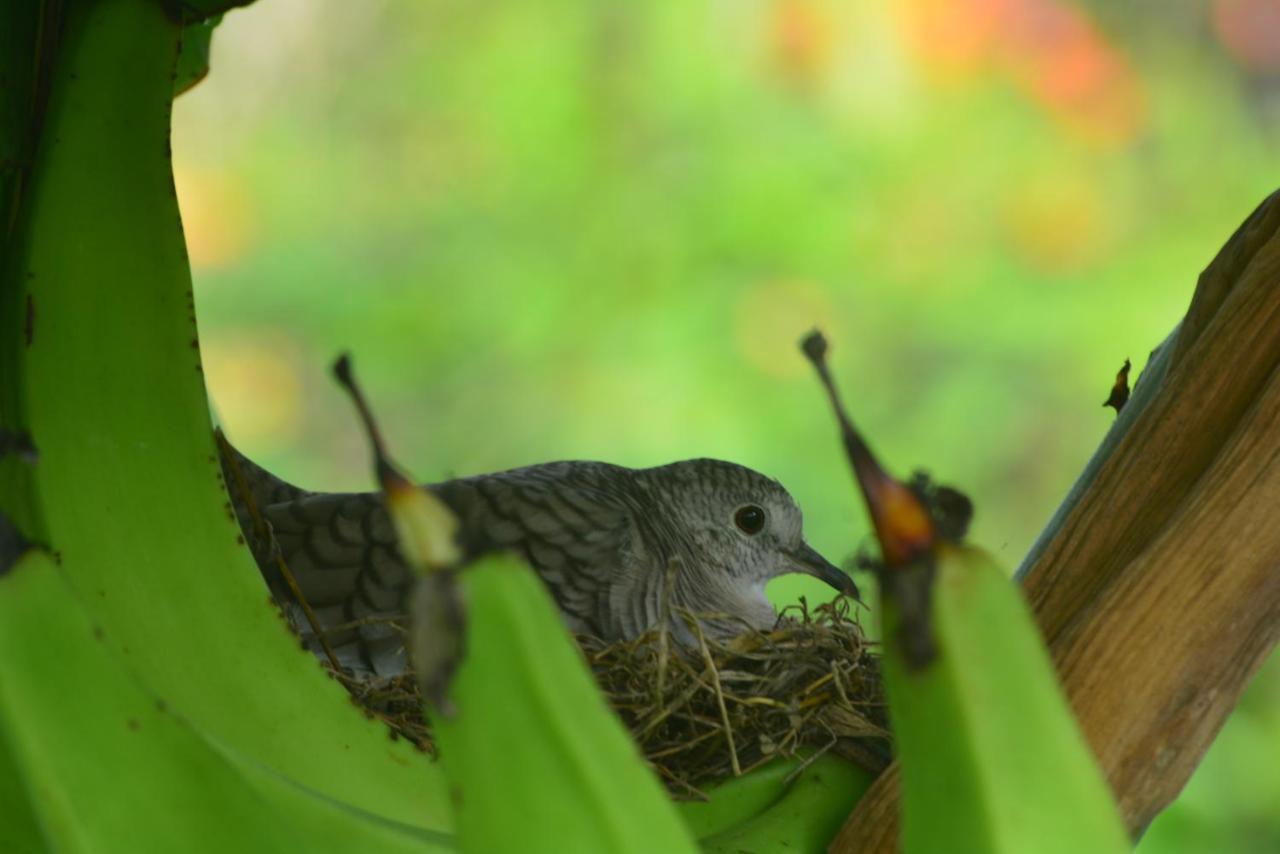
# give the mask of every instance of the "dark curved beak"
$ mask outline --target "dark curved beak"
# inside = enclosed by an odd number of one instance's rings
[[[806,543],[798,550],[788,554],[794,563],[794,571],[805,573],[820,579],[839,591],[850,596],[858,602],[862,602],[859,590],[850,576],[829,561]]]

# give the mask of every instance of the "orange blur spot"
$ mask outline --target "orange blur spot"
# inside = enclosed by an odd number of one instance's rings
[[[987,66],[995,53],[999,38],[1000,19],[1006,4],[1000,0],[915,0],[903,6],[902,19],[904,39],[926,73],[936,81],[947,82],[972,76]]]
[[[251,242],[253,227],[249,194],[242,180],[228,173],[190,168],[175,161],[174,178],[191,266],[196,270],[214,269],[232,264],[243,256]]]
[[[922,501],[902,483],[886,474],[876,466],[875,471],[859,470],[859,480],[866,496],[872,520],[885,562],[890,567],[903,566],[933,549],[938,541],[933,521]]]
[[[734,306],[734,336],[738,354],[764,374],[781,378],[790,378],[806,372],[804,361],[795,358],[795,339],[806,329],[819,326],[832,331],[833,335],[840,335],[840,328],[828,296],[818,285],[808,280],[785,278],[763,282],[747,289]]]
[[[810,86],[817,82],[826,66],[830,51],[831,27],[826,15],[815,0],[775,0],[768,26],[773,57],[782,74],[789,82],[802,87]]]
[[[1264,72],[1280,72],[1280,0],[1216,0],[1212,11],[1213,27],[1221,43],[1236,60],[1250,70]]]
[[[1127,58],[1079,7],[1058,0],[911,0],[903,14],[905,40],[923,70],[944,81],[973,77],[982,70],[1011,80],[1029,97],[1045,109],[1070,132],[1095,145],[1106,146],[1131,142],[1146,123],[1146,103],[1140,79]]]
[[[304,421],[303,391],[300,378],[302,357],[299,346],[290,338],[273,329],[259,328],[230,330],[201,336],[200,348],[206,382],[222,422],[239,443],[257,448],[288,447],[300,434]]]

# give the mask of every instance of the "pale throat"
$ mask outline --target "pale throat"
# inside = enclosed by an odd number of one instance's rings
[[[696,578],[688,574],[677,577],[672,596],[673,605],[698,613],[714,612],[732,614],[740,618],[753,628],[764,630],[772,630],[777,618],[776,610],[765,594],[765,580],[746,580],[717,569],[710,577],[705,575]]]

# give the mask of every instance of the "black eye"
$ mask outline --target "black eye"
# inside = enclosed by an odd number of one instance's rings
[[[747,505],[740,508],[735,512],[734,521],[738,528],[748,535],[754,535],[763,529],[766,517],[763,509],[754,505]]]

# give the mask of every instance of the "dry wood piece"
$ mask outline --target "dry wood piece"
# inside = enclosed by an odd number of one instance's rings
[[[1185,320],[1152,356],[1123,412],[1024,564],[1020,576],[1080,723],[1106,774],[1131,832],[1138,831],[1177,796],[1237,701],[1247,681],[1280,637],[1280,310],[1280,194],[1274,194],[1251,215],[1202,274]],[[895,765],[867,792],[830,848],[836,852],[888,852],[897,850],[898,783]]]

